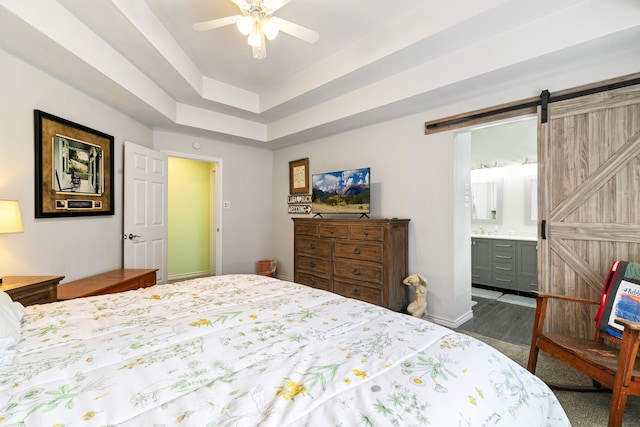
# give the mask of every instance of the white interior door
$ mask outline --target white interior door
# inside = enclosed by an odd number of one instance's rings
[[[166,283],[167,274],[167,154],[156,151],[127,141],[124,145],[124,227],[123,231],[124,243],[124,259],[123,263],[125,268],[157,268],[157,283]]]

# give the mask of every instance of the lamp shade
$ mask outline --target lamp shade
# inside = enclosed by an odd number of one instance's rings
[[[23,228],[21,218],[19,204],[17,200],[0,200],[0,233],[16,233],[23,232]]]

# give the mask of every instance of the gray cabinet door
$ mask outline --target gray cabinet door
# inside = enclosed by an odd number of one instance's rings
[[[491,241],[487,239],[478,239],[472,238],[471,244],[472,258],[472,284],[492,285],[491,271],[492,267],[492,258]]]
[[[537,254],[537,242],[518,241],[516,247],[517,263],[517,273],[516,277],[518,290],[525,291],[538,290]]]

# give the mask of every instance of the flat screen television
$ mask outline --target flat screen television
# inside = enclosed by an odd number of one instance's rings
[[[315,174],[312,175],[312,213],[317,214],[358,214],[365,215],[370,213],[370,168],[362,168]]]

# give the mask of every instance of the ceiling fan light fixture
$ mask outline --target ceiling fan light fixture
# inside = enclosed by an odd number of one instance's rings
[[[266,40],[274,40],[281,31],[309,43],[315,43],[318,39],[318,33],[312,30],[273,15],[278,10],[293,0],[230,0],[239,8],[242,15],[229,16],[196,23],[192,26],[195,31],[205,31],[235,24],[239,32],[247,38],[247,42],[252,48],[252,58],[257,59],[262,59],[266,57]]]
[[[267,39],[271,41],[272,40],[276,38],[279,32],[279,30],[276,24],[274,23],[269,19],[265,21],[263,21],[261,26],[264,34]]]
[[[249,16],[244,16],[238,20],[236,24],[238,31],[242,34],[246,36],[250,34],[251,30],[254,28],[255,24],[254,20]]]
[[[259,48],[263,45],[263,35],[262,35],[258,24],[256,23],[249,34],[248,39],[248,44],[251,46]]]

